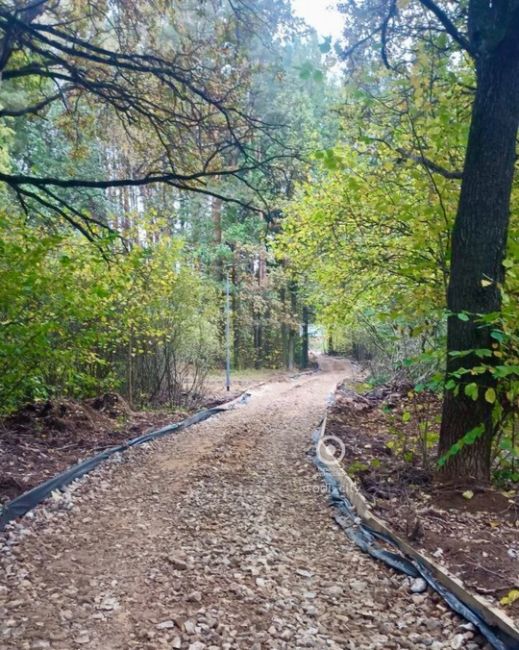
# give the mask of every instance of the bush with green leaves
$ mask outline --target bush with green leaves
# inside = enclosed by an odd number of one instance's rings
[[[200,276],[183,250],[180,242],[164,236],[157,245],[134,244],[130,250],[106,257],[106,252],[73,233],[50,233],[47,228],[24,224],[20,219],[3,214],[0,218],[0,401],[2,413],[11,411],[27,401],[60,396],[85,397],[107,390],[120,389],[134,402],[143,402],[161,395],[163,402],[178,403],[186,392],[177,385],[181,374],[185,381],[196,374],[199,378],[211,363],[216,344],[216,301],[212,290],[204,287]]]

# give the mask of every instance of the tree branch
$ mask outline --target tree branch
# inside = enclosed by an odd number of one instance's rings
[[[387,36],[388,32],[389,24],[391,20],[395,14],[396,10],[396,0],[391,0],[389,10],[386,16],[381,25],[381,56],[384,64],[389,70],[393,68],[392,67],[389,62],[387,50]]]
[[[37,187],[53,186],[64,188],[80,188],[103,189],[116,187],[139,186],[161,183],[170,183],[174,182],[181,183],[200,182],[207,179],[229,176],[239,178],[239,174],[257,170],[260,165],[253,165],[234,168],[195,172],[191,174],[163,173],[151,173],[143,177],[100,180],[75,178],[71,179],[65,179],[50,177],[41,177],[22,174],[9,174],[0,172],[0,182],[4,182],[10,185],[31,185]],[[263,162],[269,163],[272,159]]]
[[[442,9],[432,0],[420,0],[421,4],[435,15],[446,31],[457,44],[474,58],[478,55],[472,47],[468,39],[459,31],[443,9]]]
[[[38,112],[58,99],[62,97],[63,93],[60,92],[46,98],[35,104],[21,109],[0,109],[0,117],[20,117],[29,114],[37,113]]]
[[[417,162],[431,171],[451,180],[459,180],[463,178],[463,172],[459,171],[452,171],[447,169],[424,156],[413,153],[402,148],[399,147],[394,149],[398,153],[405,158]]]
[[[382,138],[371,138],[372,141],[381,143],[405,159],[414,161],[431,171],[440,175],[449,180],[461,180],[463,177],[463,172],[455,170],[450,170],[435,162],[422,154],[418,154],[400,147],[395,147],[386,140]]]

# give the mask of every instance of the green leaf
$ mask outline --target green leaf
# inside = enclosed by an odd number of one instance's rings
[[[468,432],[464,435],[460,442],[462,442],[462,446],[467,445],[473,444],[478,439],[482,436],[485,431],[485,426],[482,424],[475,427]]]
[[[437,463],[440,468],[444,466],[448,460],[460,452],[463,447],[472,444],[484,434],[485,430],[485,426],[481,424],[467,432],[464,436],[451,446],[449,450],[438,459]]]
[[[493,330],[490,335],[491,337],[501,343],[505,341],[507,337],[506,336],[504,332],[500,330]]]
[[[488,388],[485,393],[485,399],[488,403],[492,404],[496,402],[496,393],[494,388]]]
[[[465,395],[472,398],[475,402],[478,398],[478,394],[479,392],[478,385],[474,382],[472,382],[466,385],[465,384],[464,391]]]

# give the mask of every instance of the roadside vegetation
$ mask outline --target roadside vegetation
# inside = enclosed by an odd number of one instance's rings
[[[436,407],[421,413],[415,451],[402,442],[402,430],[395,425],[391,450],[411,466],[419,456],[438,482],[515,489],[519,480],[518,186],[515,174],[519,99],[519,8],[517,4],[379,0],[358,5],[340,4],[345,32],[338,43],[322,38],[293,14],[289,1],[153,3],[22,2],[7,0],[0,5],[0,395],[0,413],[7,418],[32,404],[62,399],[86,400],[117,391],[133,409],[190,409],[199,404],[206,376],[224,368],[227,316],[233,369],[308,368],[311,345],[358,359],[368,370],[366,388],[386,384],[405,386],[408,397]],[[419,409],[412,400],[400,415],[404,423]],[[225,292],[227,280],[231,288],[227,314]]]
[[[425,1],[406,3],[374,2],[368,7],[346,9],[347,79],[339,112],[340,137],[333,148],[315,153],[313,175],[299,187],[296,199],[290,204],[280,245],[295,269],[306,277],[320,318],[328,327],[332,348],[352,353],[371,366],[371,383],[389,381],[395,376],[412,381],[417,392],[432,391],[443,404],[434,447],[439,478],[444,482],[486,484],[493,476],[518,482],[517,410],[519,390],[518,285],[517,272],[519,223],[517,214],[516,139],[519,116],[519,12],[515,5],[498,17],[486,3],[434,3]]]

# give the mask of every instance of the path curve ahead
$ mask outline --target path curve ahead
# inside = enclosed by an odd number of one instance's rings
[[[351,368],[330,360],[323,372],[271,383],[255,391],[249,403],[166,439],[126,453],[119,463],[110,463],[83,480],[77,488],[18,523],[1,550],[0,583],[0,649],[5,650],[73,650],[181,649],[345,648],[357,649],[426,648],[480,648],[480,643],[433,595],[410,594],[406,581],[356,550],[332,521],[322,480],[306,456],[312,434],[323,414],[327,396]]]

